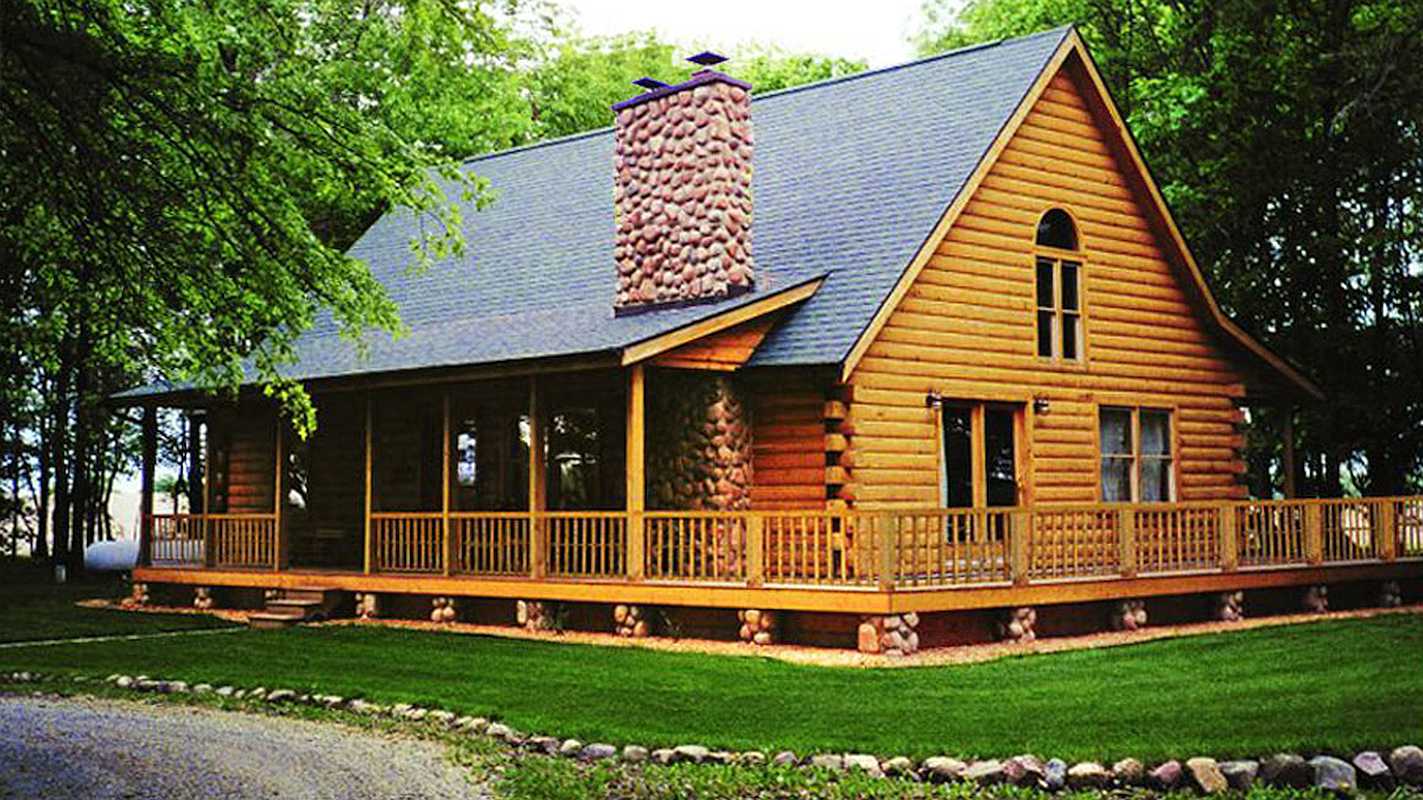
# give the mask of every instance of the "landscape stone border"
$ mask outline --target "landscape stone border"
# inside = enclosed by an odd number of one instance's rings
[[[1217,795],[1230,791],[1245,792],[1257,786],[1300,789],[1317,788],[1337,794],[1352,794],[1361,789],[1388,793],[1401,786],[1423,787],[1423,747],[1400,745],[1385,755],[1377,751],[1361,751],[1346,759],[1323,753],[1307,760],[1299,754],[1275,753],[1256,760],[1243,759],[1221,762],[1207,756],[1167,761],[1149,769],[1142,761],[1128,757],[1109,765],[1088,761],[1071,764],[1059,759],[1043,760],[1033,755],[966,761],[946,756],[933,756],[917,762],[905,756],[883,758],[868,754],[818,753],[804,756],[787,750],[770,755],[759,751],[717,751],[694,743],[658,749],[632,744],[622,747],[520,732],[500,721],[401,703],[385,705],[354,698],[284,689],[248,688],[113,674],[103,679],[75,675],[70,680],[76,684],[101,682],[123,690],[170,695],[213,696],[276,706],[304,706],[344,711],[364,716],[435,725],[454,732],[491,738],[525,751],[592,762],[618,759],[631,764],[733,764],[750,767],[771,764],[843,772],[857,771],[873,777],[940,783],[970,782],[981,786],[1008,785],[1051,792],[1140,788]],[[60,683],[63,676],[24,671],[0,674],[0,685]]]

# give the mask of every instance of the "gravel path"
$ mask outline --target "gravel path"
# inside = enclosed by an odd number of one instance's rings
[[[461,769],[446,762],[440,744],[368,734],[337,725],[176,706],[161,706],[93,699],[49,699],[0,696],[0,798],[72,798],[76,800],[184,800],[200,798],[301,798],[305,800],[414,800],[418,798],[486,798]]]

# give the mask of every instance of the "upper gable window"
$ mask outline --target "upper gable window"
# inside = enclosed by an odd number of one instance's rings
[[[1036,237],[1036,245],[1050,247],[1065,250],[1078,250],[1076,229],[1071,217],[1063,209],[1055,208],[1045,213],[1039,222]]]
[[[1062,209],[1054,208],[1045,213],[1039,222],[1035,242],[1042,251],[1035,258],[1036,315],[1037,353],[1039,357],[1069,361],[1080,361],[1083,354],[1082,305],[1082,263],[1080,259],[1062,257],[1057,251],[1074,251],[1078,249],[1078,239],[1075,225],[1070,215]]]

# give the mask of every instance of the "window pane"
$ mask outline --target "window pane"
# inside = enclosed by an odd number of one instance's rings
[[[1108,457],[1104,456],[1101,460],[1102,497],[1104,502],[1131,502],[1131,459],[1123,457]]]
[[[1036,285],[1037,305],[1041,308],[1053,308],[1055,304],[1054,299],[1054,261],[1040,258],[1037,260],[1036,275]]]
[[[1063,331],[1062,356],[1066,359],[1077,359],[1079,355],[1079,347],[1078,343],[1080,326],[1080,319],[1077,314],[1063,313]]]
[[[1054,247],[1062,249],[1075,250],[1077,246],[1077,238],[1075,228],[1070,216],[1061,209],[1053,209],[1044,214],[1039,224],[1036,238],[1037,244]]]
[[[1160,502],[1169,501],[1171,497],[1171,459],[1143,458],[1141,466],[1141,490],[1142,500],[1148,502]]]
[[[1131,413],[1129,409],[1113,408],[1102,408],[1100,414],[1100,447],[1103,455],[1118,455],[1130,457],[1133,453],[1131,427]]]
[[[1042,357],[1051,357],[1053,353],[1053,346],[1055,327],[1055,314],[1051,311],[1039,311],[1038,316],[1038,328],[1037,332],[1038,348],[1038,355]]]
[[[1062,296],[1062,306],[1064,310],[1077,310],[1079,305],[1079,263],[1064,261],[1061,266]]]
[[[1014,444],[1014,415],[1011,410],[991,408],[986,408],[984,414],[984,432],[985,458],[984,473],[986,477],[987,506],[1011,506],[1016,504],[1017,496]]]
[[[945,406],[943,410],[943,440],[945,473],[945,497],[947,507],[971,507],[973,503],[972,486],[972,447],[970,410],[966,408]]]
[[[1170,412],[1141,410],[1140,419],[1142,446],[1142,455],[1163,455],[1167,456],[1171,455],[1170,440]]]

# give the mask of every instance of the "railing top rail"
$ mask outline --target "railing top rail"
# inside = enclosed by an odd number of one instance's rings
[[[531,512],[525,511],[453,511],[449,511],[449,517],[454,520],[512,519],[525,520],[529,518]]]
[[[244,512],[240,513],[156,513],[148,515],[148,519],[185,519],[236,520],[272,520],[276,519],[276,514],[269,512]]]
[[[386,519],[386,520],[409,519],[440,519],[445,515],[440,511],[384,511],[382,512],[371,512],[371,518],[377,520]]]

